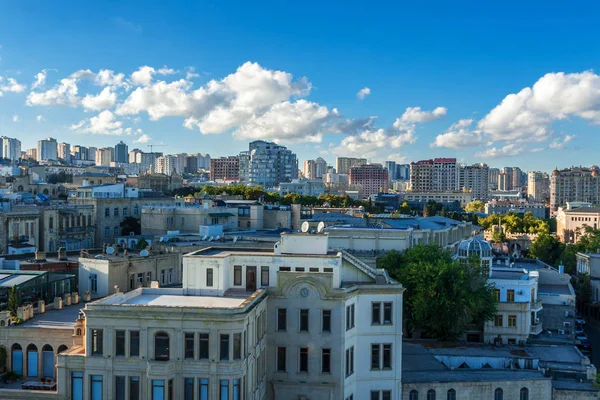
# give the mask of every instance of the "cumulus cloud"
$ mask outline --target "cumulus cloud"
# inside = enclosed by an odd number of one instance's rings
[[[462,119],[450,126],[446,132],[437,136],[435,140],[430,146],[433,147],[439,147],[457,149],[476,146],[483,144],[485,141],[481,132],[477,130],[472,130],[470,126],[474,123],[472,119]]]
[[[330,122],[339,117],[337,109],[331,110],[316,103],[303,100],[299,100],[293,103],[288,101],[276,104],[263,114],[258,116],[254,116],[234,132],[235,138],[248,140],[265,139],[286,142],[307,142],[320,143],[324,133],[330,131]]]
[[[574,135],[566,135],[562,140],[559,138],[555,139],[549,144],[549,148],[552,149],[563,149],[567,143],[571,141],[574,137]]]
[[[186,74],[186,75],[185,79],[189,80],[200,76],[200,74],[196,72],[196,71],[195,67],[191,66],[185,68]]]
[[[45,120],[45,119],[42,115],[38,115],[37,117],[36,115],[36,120],[37,122],[41,122]]]
[[[18,122],[20,119],[19,115],[15,114],[14,114],[12,118],[13,123],[14,122]]]
[[[166,66],[157,70],[155,68],[148,66],[142,66],[135,72],[131,74],[131,82],[136,85],[143,86],[148,86],[152,84],[153,76],[157,74],[162,75],[170,75],[175,73],[176,71]]]
[[[546,74],[535,83],[531,88],[527,87],[516,93],[509,95],[479,122],[478,127],[487,134],[494,141],[545,141],[552,136],[551,125],[554,121],[566,119],[572,117],[578,117],[596,124],[600,123],[600,77],[589,70],[585,72],[567,74],[563,72]]]
[[[142,134],[141,129],[134,130],[130,127],[124,128],[122,122],[117,120],[114,114],[108,110],[104,110],[96,116],[81,121],[77,124],[72,125],[70,129],[78,132],[79,133],[85,133],[105,135],[123,135]]]
[[[524,147],[515,143],[511,143],[500,147],[495,147],[489,148],[481,152],[476,153],[474,157],[487,158],[497,158],[502,157],[515,156],[521,154],[525,151]]]
[[[401,117],[400,119],[404,122],[409,123],[416,123],[429,122],[438,119],[447,114],[447,109],[444,107],[438,107],[431,111],[427,111],[421,110],[421,107],[408,107]]]
[[[369,95],[371,94],[371,92],[370,88],[366,87],[362,89],[357,93],[357,98],[361,100],[365,98]]]
[[[143,134],[133,141],[134,144],[143,144],[147,143],[152,140],[152,138],[146,134]]]
[[[43,92],[30,92],[25,103],[29,106],[42,106],[65,105],[74,106],[79,103],[80,99],[77,95],[78,91],[76,80],[72,78],[65,78],[60,81],[60,83],[51,89]]]
[[[115,92],[112,91],[110,87],[105,87],[99,94],[94,96],[89,94],[84,97],[81,101],[83,107],[88,110],[98,110],[112,108],[115,104],[117,100],[117,96]]]
[[[32,90],[42,86],[45,84],[47,77],[47,70],[45,69],[35,75],[35,81],[31,86]]]
[[[26,90],[26,86],[22,84],[20,84],[13,78],[8,78],[4,79],[3,77],[0,77],[0,96],[2,96],[2,92],[7,92],[20,93]]]

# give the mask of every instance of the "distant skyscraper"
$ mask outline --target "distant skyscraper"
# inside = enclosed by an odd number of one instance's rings
[[[184,172],[190,174],[196,174],[198,171],[198,156],[196,155],[186,155],[184,158]]]
[[[406,181],[410,180],[410,164],[397,164],[396,167],[396,179],[399,180],[406,180]]]
[[[458,170],[456,158],[437,158],[432,160],[426,160],[410,163],[410,187],[413,192],[444,192],[458,190]]]
[[[168,154],[157,158],[154,163],[155,167],[155,172],[164,174],[170,176],[174,174],[182,174],[184,170],[184,155],[182,154],[172,155]]]
[[[488,183],[488,165],[480,163],[478,164],[460,166],[459,171],[459,183],[458,190],[467,190],[471,191],[472,199],[475,200],[487,201],[488,199],[489,188]]]
[[[57,145],[58,158],[68,163],[71,163],[71,147],[69,143],[62,142]]]
[[[2,157],[5,159],[8,159],[12,161],[18,161],[21,157],[21,143],[18,139],[6,137],[0,137],[0,149],[2,153]]]
[[[142,150],[138,149],[133,149],[133,150],[129,152],[128,157],[129,163],[134,164],[141,164],[141,155],[143,152]]]
[[[110,166],[111,162],[114,162],[114,151],[115,151],[113,147],[106,147],[97,150],[95,159],[96,165],[101,166]]]
[[[523,173],[519,167],[505,167],[501,169],[498,178],[498,189],[503,191],[514,190],[520,190],[524,186]]]
[[[388,171],[388,176],[390,181],[398,180],[397,175],[397,166],[395,161],[386,161],[385,163],[385,167]]]
[[[544,202],[548,200],[550,195],[550,179],[547,173],[536,171],[528,172],[527,196],[530,201],[540,202]]]
[[[117,163],[128,163],[128,146],[122,141],[121,141],[116,145],[115,146],[115,160],[113,160]]]
[[[562,170],[554,170],[550,179],[550,207],[554,210],[561,206],[565,206],[567,202],[588,202],[594,204],[600,203],[600,171],[595,167],[590,168],[578,167],[573,167]]]
[[[249,151],[240,152],[240,181],[247,185],[251,186],[258,185],[268,189],[276,187],[282,182],[289,182],[298,177],[298,164],[296,154],[286,148],[275,143],[259,140],[249,143]]]
[[[325,173],[327,173],[327,162],[322,158],[320,157],[315,160],[308,160],[304,161],[302,174],[303,174],[305,178],[310,179],[322,179]]]
[[[37,161],[58,160],[57,143],[56,139],[48,137],[48,138],[38,141],[37,146]]]
[[[498,181],[499,177],[500,169],[496,168],[489,168],[488,171],[488,185],[492,188],[498,188]]]
[[[239,180],[239,156],[229,156],[227,157],[212,158],[210,161],[210,180],[214,181],[218,179],[221,180]]]
[[[363,158],[341,157],[336,157],[336,172],[339,174],[348,174],[351,167],[357,165],[362,165],[367,164],[367,159]]]
[[[197,155],[198,159],[198,168],[206,170],[210,169],[210,162],[211,158],[209,154],[202,154],[198,153]]]
[[[350,168],[349,175],[349,181],[350,185],[360,185],[362,188],[362,196],[367,197],[373,194],[380,193],[380,192],[387,193],[389,186],[388,170],[379,164],[366,164],[364,165],[357,165]]]

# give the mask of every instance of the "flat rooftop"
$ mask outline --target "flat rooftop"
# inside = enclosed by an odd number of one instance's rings
[[[515,269],[510,271],[502,270],[495,270],[492,266],[492,270],[491,277],[492,279],[515,280],[527,280],[527,274],[519,269]]]
[[[217,247],[210,247],[186,254],[186,256],[220,257],[225,257],[235,255],[275,255],[274,249],[270,248],[246,248],[224,247],[221,248]],[[296,257],[311,256],[320,256],[318,257],[328,256],[332,257],[337,255],[339,251],[333,251],[329,250],[326,255],[318,254],[311,254],[289,253],[282,253],[281,256],[291,255]]]
[[[73,329],[76,321],[79,315],[80,310],[84,307],[83,303],[75,305],[67,306],[60,310],[49,310],[42,314],[35,314],[34,318],[26,321],[19,325],[12,325],[12,327],[19,328],[33,328],[56,329]]]
[[[557,285],[539,284],[538,287],[538,293],[558,294],[559,295],[570,295],[571,293],[567,284],[563,285]]]

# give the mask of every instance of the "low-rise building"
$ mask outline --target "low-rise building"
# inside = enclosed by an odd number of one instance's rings
[[[196,206],[153,206],[143,207],[141,211],[142,234],[164,234],[168,231],[177,231],[185,233],[199,232],[200,226],[207,226],[218,225],[222,226],[223,231],[230,231],[238,229],[238,210],[235,208],[210,206],[209,202],[204,202],[204,204]]]
[[[435,192],[417,192],[407,191],[404,196],[404,201],[411,203],[422,203],[424,204],[432,200],[438,203],[450,203],[457,202],[464,207],[474,199],[470,191],[457,191]]]
[[[32,206],[15,206],[6,211],[0,211],[0,254],[7,254],[10,245],[15,249],[25,245],[26,249],[37,248],[40,246],[40,211],[38,207]]]
[[[94,217],[95,211],[93,205],[59,205],[40,208],[40,224],[41,238],[38,249],[45,252],[55,252],[61,247],[69,251],[86,249],[94,247],[94,239],[96,228],[94,224]]]
[[[587,228],[598,229],[600,217],[600,207],[578,207],[580,208],[568,209],[559,208],[556,214],[557,228],[557,235],[563,243],[577,243],[580,237],[585,234],[585,229]]]
[[[324,184],[322,179],[304,179],[302,180],[294,179],[288,183],[280,183],[279,189],[279,193],[282,197],[288,194],[297,194],[305,196],[313,196],[317,197],[324,194]]]
[[[494,200],[485,204],[485,213],[489,215],[494,214],[499,214],[503,215],[509,213],[515,213],[523,215],[528,212],[532,213],[535,218],[544,219],[549,217],[548,213],[549,209],[542,203],[526,203],[522,202],[500,201]]]

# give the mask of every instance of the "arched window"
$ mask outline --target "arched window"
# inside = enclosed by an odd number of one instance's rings
[[[82,330],[81,332],[81,328],[77,328],[76,332],[76,336],[81,336]]]
[[[496,388],[494,394],[494,400],[503,400],[503,390],[500,388]]]
[[[64,345],[62,345],[58,347],[57,355],[58,354],[59,354],[67,350],[68,348],[68,346]]]
[[[418,400],[418,391],[414,390],[411,390],[409,394],[409,400]]]
[[[456,400],[456,391],[453,389],[449,389],[447,392],[447,400]]]
[[[529,400],[529,392],[528,388],[523,387],[520,391],[520,400]]]
[[[54,378],[54,371],[55,361],[54,363],[55,358],[54,354],[53,347],[47,344],[42,347],[42,376],[45,377]]]
[[[169,347],[169,335],[165,332],[160,331],[155,334],[155,355],[154,359],[161,361],[168,361],[170,356]]]
[[[436,400],[436,391],[433,389],[429,389],[427,393],[427,400]]]
[[[38,350],[36,344],[31,344],[27,346],[26,354],[27,352],[27,376],[32,377],[38,377]]]
[[[11,348],[11,369],[18,375],[23,375],[23,354],[21,345],[14,343]]]

